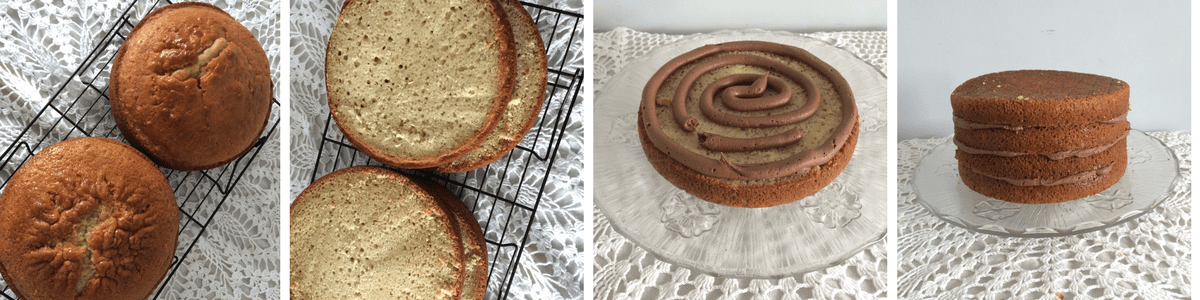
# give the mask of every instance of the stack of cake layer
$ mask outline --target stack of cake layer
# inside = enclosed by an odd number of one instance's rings
[[[954,117],[956,153],[961,178],[969,188],[986,196],[1017,203],[1053,203],[1077,199],[1105,190],[1120,179],[1126,168],[1126,140],[1130,127],[1127,121],[1129,86],[1120,80],[1097,75],[1060,71],[1022,70],[988,74],[971,79],[959,86],[951,96]]]

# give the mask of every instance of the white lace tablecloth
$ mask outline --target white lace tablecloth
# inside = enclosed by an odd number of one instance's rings
[[[1184,178],[1168,199],[1145,215],[1107,229],[1079,235],[1050,238],[1009,238],[971,232],[940,220],[917,202],[911,185],[914,167],[929,150],[946,142],[948,138],[907,140],[898,143],[898,256],[898,292],[903,299],[1056,299],[1060,292],[1064,299],[1190,299],[1191,250],[1191,225],[1190,132],[1153,132],[1148,134],[1163,141],[1179,156],[1180,170]]]
[[[159,299],[279,299],[279,293],[279,160],[279,141],[277,134],[269,139],[207,228],[203,236],[167,285]],[[7,147],[100,41],[129,4],[138,1],[138,7],[149,7],[153,1],[106,0],[84,1],[21,0],[0,2],[0,104],[0,145]],[[223,9],[253,32],[266,50],[272,70],[272,79],[279,88],[278,1],[205,0]],[[146,13],[141,11],[138,18]]]
[[[571,114],[550,177],[546,181],[545,191],[518,266],[509,299],[581,299],[583,294],[584,253],[586,229],[584,221],[582,169],[583,125],[582,105],[578,105]],[[326,1],[293,1],[291,5],[291,38],[293,50],[291,58],[291,136],[291,193],[293,198],[310,184],[314,164],[328,115],[327,97],[324,79],[324,62],[326,45],[343,0]],[[559,27],[551,49],[579,49],[565,56],[550,57],[551,66],[563,61],[565,70],[583,69],[581,40],[575,39],[572,45],[566,45],[572,29],[569,24]],[[583,3],[579,0],[557,1],[549,0],[525,1],[570,12],[583,12]],[[544,31],[554,27],[554,18],[543,17],[537,25]]]
[[[615,231],[605,216],[597,207],[593,207],[594,224],[594,295],[596,299],[719,299],[851,299],[886,298],[886,250],[883,242],[877,243],[840,264],[823,270],[777,279],[750,279],[726,277],[716,277],[663,261]],[[594,85],[596,93],[631,60],[645,54],[655,47],[668,44],[687,36],[644,33],[625,28],[618,28],[608,32],[596,33],[594,37]],[[796,35],[816,38],[853,53],[886,74],[886,31],[870,32],[827,32]]]

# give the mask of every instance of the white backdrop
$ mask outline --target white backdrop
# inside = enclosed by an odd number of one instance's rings
[[[605,32],[618,27],[625,27],[645,32],[675,34],[686,34],[707,32],[724,29],[758,28],[770,30],[785,30],[797,32],[886,30],[887,2],[879,0],[862,1],[810,0],[764,0],[742,1],[708,0],[665,0],[657,1],[635,0],[594,0],[594,31]]]
[[[899,140],[948,136],[953,132],[949,95],[959,84],[973,77],[998,71],[1021,69],[1055,69],[1103,75],[1126,81],[1131,87],[1129,119],[1133,128],[1144,131],[1190,130],[1190,7],[1188,1],[1154,1],[1153,5],[1132,1],[1037,1],[1022,0],[964,3],[960,1],[905,1],[897,7],[897,28],[898,136]]]

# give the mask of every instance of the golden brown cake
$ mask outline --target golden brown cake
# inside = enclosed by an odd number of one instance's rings
[[[529,14],[517,0],[499,0],[511,25],[516,44],[517,59],[515,88],[501,119],[493,131],[479,147],[462,157],[433,169],[438,172],[451,173],[470,171],[490,164],[511,151],[521,140],[534,124],[540,114],[546,91],[547,73],[547,64],[543,41],[536,25]]]
[[[167,180],[153,163],[134,148],[113,140],[95,137],[86,137],[67,140],[47,147],[32,157],[12,176],[0,197],[0,254],[0,275],[19,299],[146,299],[166,274],[174,256],[180,216],[172,189]]]
[[[125,139],[158,163],[177,170],[200,170],[223,166],[244,154],[255,144],[265,128],[271,109],[272,85],[268,60],[258,40],[243,26],[220,9],[210,4],[187,2],[165,6],[150,13],[130,32],[114,59],[109,90],[113,116]]]
[[[1010,202],[1025,203],[1053,203],[1081,198],[1105,190],[1123,176],[1127,163],[1126,138],[1131,127],[1127,121],[1129,86],[1120,80],[1097,75],[1062,71],[1022,70],[988,74],[971,79],[959,86],[950,96],[954,114],[956,154],[960,176],[967,186],[983,195]]]
[[[638,116],[638,130],[643,149],[654,168],[672,184],[699,198],[722,205],[741,207],[766,207],[789,203],[811,195],[830,183],[845,167],[852,155],[857,141],[858,117],[855,100],[849,85],[838,71],[806,51],[795,47],[766,42],[746,41],[704,46],[675,58],[662,67],[649,81],[644,89]]]
[[[424,2],[350,0],[345,3],[331,34],[326,54],[326,83],[332,117],[343,134],[358,150],[383,163],[400,168],[426,168],[438,166],[462,157],[479,146],[499,122],[513,93],[516,63],[512,30],[497,0],[440,1]]]
[[[303,191],[291,205],[290,250],[291,299],[459,299],[462,293],[465,273],[463,243],[458,230],[457,218],[437,195],[428,191],[416,181],[404,175],[378,167],[359,166],[336,171],[320,178]]]

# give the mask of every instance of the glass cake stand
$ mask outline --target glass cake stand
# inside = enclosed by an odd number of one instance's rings
[[[822,269],[840,263],[883,238],[886,231],[886,81],[881,73],[851,53],[818,40],[755,30],[751,31],[728,31],[691,37],[657,48],[629,64],[600,91],[595,110],[595,202],[617,231],[667,262],[715,275],[748,278],[778,278]],[[641,92],[647,80],[670,59],[703,45],[741,40],[758,40],[790,45],[805,49],[836,68],[849,82],[857,101],[860,117],[860,131],[855,151],[845,170],[829,185],[816,194],[793,203],[769,208],[736,208],[717,205],[698,199],[673,186],[653,169],[640,146],[636,121]]]
[[[950,223],[973,231],[1010,237],[1047,237],[1079,234],[1110,227],[1139,216],[1151,210],[1169,195],[1172,189],[1181,179],[1177,156],[1170,148],[1157,139],[1137,130],[1131,130],[1127,139],[1128,163],[1124,176],[1111,187],[1097,194],[1079,199],[1051,204],[1023,204],[1007,202],[982,195],[968,188],[959,177],[955,152],[956,148],[952,139],[932,149],[918,164],[914,171],[913,183],[917,201],[938,217]]]

